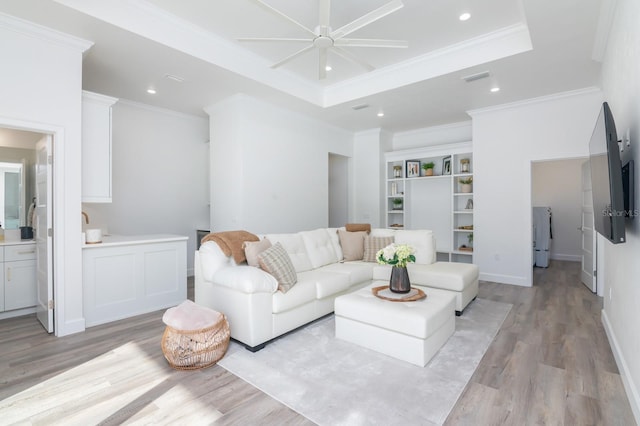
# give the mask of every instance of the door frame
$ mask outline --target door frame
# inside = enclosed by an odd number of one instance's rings
[[[58,203],[58,198],[59,188],[63,188],[64,178],[64,167],[52,167],[52,177],[53,181],[52,190],[52,202],[53,206],[48,206],[49,209],[53,208],[52,214],[53,218],[51,226],[53,231],[52,244],[52,273],[54,301],[55,300],[53,312],[54,324],[54,329],[53,333],[57,336],[59,335],[59,326],[64,320],[64,265],[61,264],[57,265],[56,249],[56,245],[61,242],[64,238],[56,238],[56,235],[65,235],[65,229],[63,207],[62,203]],[[53,143],[52,157],[57,159],[64,158],[64,127],[53,125],[46,123],[14,119],[6,116],[0,116],[0,127],[10,128],[20,130],[47,134],[51,135]]]

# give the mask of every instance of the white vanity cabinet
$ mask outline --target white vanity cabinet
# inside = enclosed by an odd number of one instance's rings
[[[112,105],[118,102],[116,98],[85,91],[83,91],[82,104],[82,202],[91,202],[108,203],[112,201]]]
[[[84,244],[83,249],[83,290],[85,323],[87,327],[93,326],[178,305],[187,298],[187,274],[186,269],[187,257],[186,250],[188,237],[172,235],[150,235],[146,236],[104,236],[102,244]]]
[[[3,273],[0,279],[3,291],[0,297],[0,311],[12,311],[36,306],[37,302],[36,271],[36,251],[35,242],[27,242],[29,243],[4,244],[0,246],[0,250],[3,267]]]

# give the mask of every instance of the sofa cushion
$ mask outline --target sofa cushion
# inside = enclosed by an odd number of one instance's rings
[[[394,237],[396,232],[396,230],[384,228],[373,228],[369,234],[369,235],[375,237]]]
[[[286,292],[292,288],[297,282],[297,275],[289,256],[280,243],[275,244],[258,255],[260,267],[267,272],[274,276],[278,283],[280,292]]]
[[[327,265],[319,269],[325,271],[347,274],[349,278],[349,282],[351,286],[362,283],[371,281],[373,270],[376,265],[368,262],[356,261],[352,262],[344,262]]]
[[[416,259],[415,263],[428,265],[435,262],[436,257],[435,244],[432,231],[430,230],[397,230],[395,234],[395,244],[407,244],[414,248],[415,252],[414,253]]]
[[[274,244],[280,242],[289,256],[296,272],[301,272],[313,269],[312,265],[307,252],[302,236],[298,233],[292,233],[288,234],[269,234],[264,237]]]
[[[338,229],[343,229],[344,231],[344,228],[327,228],[326,230],[329,235],[329,237],[335,252],[338,259],[342,259],[343,258],[343,254],[339,239],[338,233]]]
[[[322,268],[309,271],[300,274],[300,279],[305,281],[314,282],[316,291],[315,296],[318,299],[322,299],[344,291],[350,288],[351,285],[348,274],[329,271]]]
[[[382,237],[384,236],[373,236],[369,235],[364,237],[364,253],[363,260],[366,262],[377,262],[376,254],[380,250],[393,243],[395,237],[391,236]]]
[[[313,267],[316,268],[332,263],[338,262],[339,260],[334,249],[326,229],[318,229],[311,231],[304,231],[299,233],[302,237],[309,258]]]
[[[229,265],[229,256],[225,255],[224,253],[217,243],[211,241],[203,243],[199,249],[200,262],[203,276],[206,281],[211,281],[216,271],[228,265]]]
[[[301,306],[305,304],[316,300],[316,284],[314,280],[308,280],[301,276],[297,284],[285,293],[279,291],[274,293],[272,299],[272,313],[281,313]],[[300,274],[302,275],[308,273],[308,272]]]
[[[267,239],[263,239],[259,241],[247,241],[242,245],[245,251],[245,255],[248,265],[255,267],[259,267],[258,255],[265,250],[272,246],[271,242]]]
[[[278,282],[274,276],[258,268],[246,265],[238,265],[236,266],[229,266],[222,268],[216,272],[211,281],[217,284],[234,289],[243,293],[251,294],[260,292],[273,293],[277,291],[278,287]]]
[[[339,229],[337,230],[343,255],[343,259],[346,261],[362,260],[364,255],[364,239],[367,235],[367,231],[359,231],[349,232],[345,230]]]
[[[452,262],[436,262],[429,265],[414,264],[409,264],[407,268],[411,282],[417,285],[423,285],[429,287],[461,292],[478,279],[479,271],[477,265],[471,264]]]

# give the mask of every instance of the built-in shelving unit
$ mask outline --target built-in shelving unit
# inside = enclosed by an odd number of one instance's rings
[[[429,229],[434,232],[438,260],[443,260],[473,263],[473,160],[471,142],[437,146],[425,148],[391,152],[385,153],[386,167],[386,226],[393,229]],[[422,166],[433,162],[433,175],[428,176]]]

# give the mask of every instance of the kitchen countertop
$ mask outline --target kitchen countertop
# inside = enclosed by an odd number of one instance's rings
[[[188,237],[174,234],[151,234],[147,235],[103,235],[102,243],[82,244],[83,249],[89,249],[103,247],[125,246],[130,245],[155,243],[170,242],[188,240]]]

